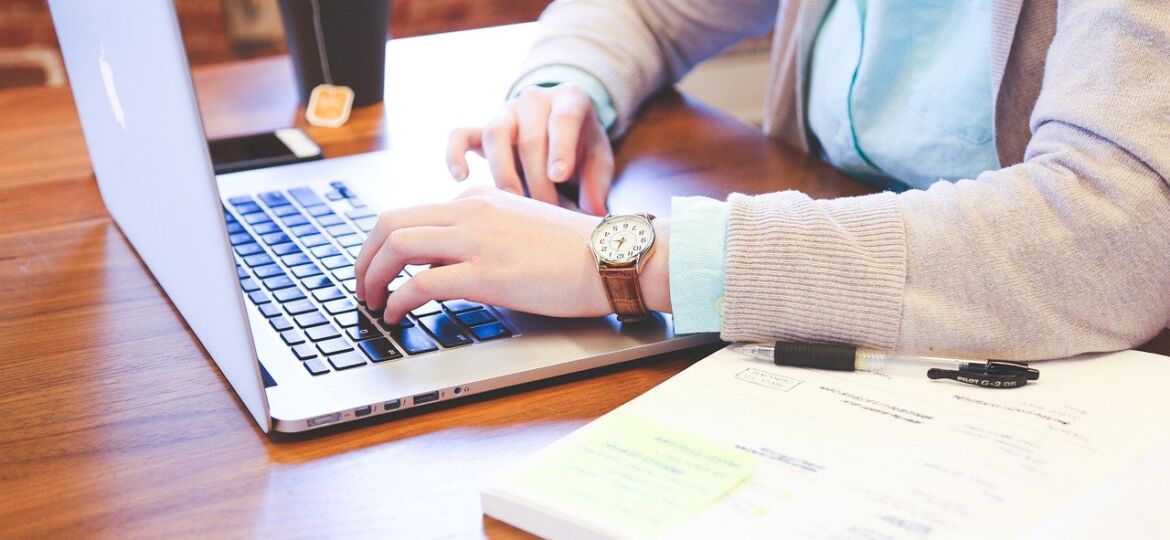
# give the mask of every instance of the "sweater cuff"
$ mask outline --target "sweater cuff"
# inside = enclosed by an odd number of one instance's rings
[[[906,277],[906,250],[904,224],[893,193],[827,200],[813,200],[800,192],[790,191],[751,197],[735,193],[728,200],[727,251],[722,337],[729,341],[775,341],[839,343],[886,349],[897,349]]]
[[[617,112],[609,93],[599,79],[586,71],[573,66],[557,64],[537,68],[519,79],[513,84],[508,93],[508,99],[516,96],[525,88],[530,86],[553,87],[563,83],[572,83],[581,89],[591,98],[598,120],[604,129],[608,131],[614,126],[617,119]]]
[[[726,203],[703,197],[673,197],[672,202],[669,260],[670,292],[675,333],[682,334],[719,331],[721,327],[723,300],[727,212]]]

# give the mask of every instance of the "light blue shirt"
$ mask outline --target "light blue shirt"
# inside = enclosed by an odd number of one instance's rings
[[[842,172],[879,188],[899,191],[909,188],[925,188],[936,181],[969,178],[999,167],[994,141],[993,98],[989,72],[990,28],[990,0],[841,0],[834,3],[818,32],[810,60],[807,114],[810,128],[820,144],[824,159]],[[669,253],[670,283],[676,333],[717,332],[721,329],[726,249],[727,212],[725,203],[702,197],[677,197],[672,200],[672,224]],[[571,81],[586,90],[608,130],[617,116],[611,98],[595,77],[574,67],[554,66],[533,72],[515,89],[538,82]],[[556,67],[556,79],[544,71]]]

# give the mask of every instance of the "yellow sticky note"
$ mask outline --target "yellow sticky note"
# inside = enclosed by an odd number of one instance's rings
[[[657,423],[627,414],[618,413],[609,415],[588,428],[588,432],[565,448],[559,449],[517,477],[512,485],[524,491],[526,496],[560,508],[579,517],[648,536],[660,535],[711,504],[750,476],[758,463],[755,456]]]

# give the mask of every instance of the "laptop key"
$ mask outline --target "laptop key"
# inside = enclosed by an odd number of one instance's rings
[[[356,208],[345,212],[346,217],[350,218],[352,220],[356,220],[368,217],[375,216],[375,213],[367,208]]]
[[[362,356],[352,352],[347,352],[347,353],[330,356],[328,359],[330,364],[337,370],[344,370],[368,364]]]
[[[303,364],[308,372],[312,375],[316,376],[329,373],[329,369],[325,362],[317,358],[306,360]]]
[[[237,212],[243,215],[250,214],[258,212],[262,212],[261,207],[257,204],[249,199],[247,202],[237,204],[233,203],[234,206]]]
[[[511,336],[512,334],[509,330],[500,323],[497,322],[473,327],[471,330],[475,337],[481,341],[487,341]]]
[[[344,221],[340,217],[333,213],[324,214],[316,218],[318,224],[328,229],[334,226],[344,225]]]
[[[379,326],[385,330],[390,331],[396,326],[404,328],[409,328],[415,326],[413,322],[406,318],[405,318],[396,325],[390,324],[380,318],[379,317],[378,322]]]
[[[247,294],[249,298],[253,304],[260,305],[272,302],[265,293],[261,291],[254,291]]]
[[[344,280],[342,284],[345,289],[351,293],[355,293],[356,289],[356,279],[352,279],[348,280]]]
[[[346,252],[355,259],[360,255],[361,245],[350,246],[350,247],[346,248]]]
[[[313,297],[320,302],[326,302],[344,297],[343,293],[335,287],[330,287],[330,288],[315,290],[312,293]]]
[[[256,291],[260,288],[252,278],[246,278],[241,281],[241,287],[243,291],[247,292],[251,292]]]
[[[279,275],[270,278],[264,279],[263,282],[266,288],[271,291],[275,291],[295,286],[295,283],[287,276],[283,275]],[[278,294],[278,299],[281,299]],[[280,300],[283,302],[286,300]]]
[[[290,203],[284,195],[277,191],[271,191],[257,194],[261,202],[270,207],[275,207],[289,205]]]
[[[281,221],[288,227],[295,227],[305,225],[309,223],[305,217],[299,213],[287,216],[281,218]]]
[[[281,256],[288,256],[287,255],[300,253],[300,247],[291,242],[280,244],[270,246],[270,247],[276,255]]]
[[[389,331],[390,335],[402,346],[405,352],[412,355],[437,350],[437,347],[420,327],[408,327],[394,326]]]
[[[317,343],[317,346],[320,351],[327,356],[353,350],[352,346],[345,340],[340,338],[337,338]]]
[[[355,225],[362,231],[367,233],[373,230],[377,223],[378,217],[376,216],[367,216],[369,217],[358,218],[354,220]]]
[[[251,243],[241,244],[234,247],[235,251],[239,256],[244,257],[263,252],[263,248],[258,244],[253,242]]]
[[[228,222],[227,231],[229,235],[241,233],[245,231],[242,225],[237,222],[238,221],[232,221]]]
[[[282,313],[280,309],[276,304],[268,303],[258,306],[259,310],[264,317],[270,319],[274,317],[278,316]]]
[[[228,202],[234,206],[239,205],[245,204],[254,202],[253,201],[250,195],[242,195],[234,197],[228,199]]]
[[[246,232],[238,232],[240,233],[230,234],[229,239],[231,245],[236,246],[242,244],[249,243],[253,242],[252,236]]]
[[[263,235],[279,232],[281,231],[280,227],[274,223],[269,221],[253,225],[253,231],[258,234]]]
[[[337,237],[336,240],[340,245],[346,248],[350,248],[361,245],[364,241],[364,239],[361,235],[355,234],[350,234],[343,236]]]
[[[300,328],[309,328],[322,325],[328,323],[328,319],[319,312],[317,311],[312,311],[312,312],[301,314],[294,317],[294,320]]]
[[[342,222],[340,218],[333,214],[333,219],[337,219],[337,223],[330,226],[325,226],[325,233],[329,233],[329,236],[335,237],[349,235],[353,234],[353,228]],[[325,223],[320,223],[324,226]]]
[[[295,236],[300,237],[315,235],[319,234],[319,230],[314,226],[310,224],[302,224],[304,225],[293,226],[290,230]]]
[[[387,338],[379,338],[361,342],[357,344],[364,354],[373,362],[380,362],[397,358],[401,358],[402,355]]]
[[[467,300],[450,300],[442,302],[443,306],[449,311],[453,313],[459,313],[482,308],[482,305],[466,301]]]
[[[284,205],[282,206],[278,206],[271,209],[271,212],[278,217],[284,217],[294,215],[298,215],[301,213],[294,206],[288,205]]]
[[[489,323],[496,322],[496,318],[491,313],[486,310],[481,309],[466,312],[456,315],[456,317],[460,322],[466,326],[471,327]]]
[[[425,317],[419,318],[420,323],[427,328],[443,347],[454,347],[471,343],[471,339],[445,314],[438,314]]]
[[[417,317],[421,317],[435,314],[441,312],[441,305],[432,299],[425,304],[411,311],[411,313]]]
[[[293,353],[298,359],[302,361],[317,357],[316,349],[311,344],[300,344],[292,347]]]
[[[336,315],[341,313],[355,310],[356,306],[353,302],[346,298],[343,298],[326,303],[324,306],[325,310],[332,315]]]
[[[358,312],[357,317],[357,324],[351,327],[347,328],[346,332],[353,340],[358,341],[379,337],[381,337],[381,333],[378,330],[375,322],[364,314]]]
[[[249,277],[247,272],[243,267],[238,264],[236,266],[238,278],[243,279]]]
[[[293,325],[283,316],[277,316],[269,320],[270,325],[277,331],[281,332],[292,329]]]
[[[291,315],[299,315],[316,311],[316,307],[309,300],[298,300],[296,301],[290,302],[284,305],[285,310]]]
[[[312,259],[303,253],[296,253],[281,257],[281,261],[287,266],[292,267],[301,265],[311,263]]]
[[[306,207],[305,210],[308,214],[314,217],[321,217],[327,215],[333,214],[332,210],[326,205],[322,204],[322,205]]]
[[[340,337],[339,331],[331,325],[326,324],[308,329],[305,333],[311,341],[317,342]]]
[[[273,260],[265,253],[258,253],[260,254],[251,255],[243,257],[243,260],[246,265],[250,267],[262,266],[263,265],[272,264]]]
[[[280,244],[290,242],[290,240],[288,236],[282,232],[273,232],[262,236],[261,239],[265,244],[270,246],[276,244]]]
[[[331,271],[332,275],[337,279],[342,281],[355,278],[355,274],[353,266],[347,266]]]
[[[339,255],[322,259],[321,262],[326,268],[331,270],[347,266],[353,266],[346,257]]]
[[[284,270],[277,265],[273,264],[261,266],[252,269],[261,280],[281,275],[284,275]]]
[[[292,196],[299,205],[306,207],[323,204],[323,202],[309,187],[296,187],[288,190],[288,194]]]
[[[319,259],[322,259],[333,256],[340,255],[340,252],[335,247],[331,245],[323,245],[310,249],[313,256]]]
[[[248,224],[255,225],[261,223],[270,222],[271,220],[267,215],[261,212],[262,213],[256,213],[248,214],[243,216],[243,221]]]
[[[323,235],[317,234],[301,237],[301,241],[304,246],[311,248],[316,247],[329,244],[329,242]]]
[[[301,284],[310,291],[332,286],[332,282],[324,275],[317,276],[313,276],[302,279]]]
[[[305,342],[303,335],[298,330],[286,330],[280,333],[281,339],[289,346],[300,344]]]
[[[295,276],[299,278],[304,278],[312,276],[321,275],[322,271],[319,267],[314,264],[305,264],[292,268],[292,271]]]
[[[335,317],[335,321],[343,328],[349,328],[355,326],[359,323],[359,315],[357,311],[352,311],[348,312],[342,313]]]

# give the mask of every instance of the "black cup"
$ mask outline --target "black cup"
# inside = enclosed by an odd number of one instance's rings
[[[322,70],[322,58],[326,58],[333,85],[349,86],[354,92],[354,108],[381,102],[383,98],[385,71],[385,48],[388,37],[389,13],[389,0],[318,0],[321,36],[324,43],[324,56],[318,44],[318,35],[312,0],[279,0],[289,53],[292,59],[302,105],[307,105],[312,89],[325,82]]]

